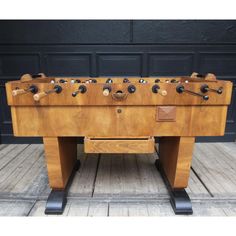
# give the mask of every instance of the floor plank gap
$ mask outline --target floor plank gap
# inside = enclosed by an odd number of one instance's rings
[[[95,186],[97,178],[98,171],[101,157],[101,154],[98,154],[98,161],[97,162],[96,171],[93,184],[92,191],[92,198],[94,196]]]
[[[197,173],[192,166],[191,169],[197,178],[201,183],[210,195],[213,199],[214,197],[214,196],[204,182]]]

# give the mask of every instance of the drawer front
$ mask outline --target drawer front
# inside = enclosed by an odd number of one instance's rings
[[[121,139],[113,138],[112,139],[106,138],[107,139],[101,138],[93,138],[85,137],[84,142],[84,149],[85,153],[154,153],[154,146],[155,142],[153,137],[140,138],[124,139],[126,138]]]

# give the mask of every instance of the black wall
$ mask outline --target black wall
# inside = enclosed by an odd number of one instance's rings
[[[227,79],[236,83],[236,21],[134,21],[130,20],[120,21],[58,21],[0,21],[0,129],[1,143],[33,142],[37,142],[41,139],[35,139],[13,138],[12,131],[11,116],[7,104],[4,83],[10,80],[18,80],[21,74],[43,72],[47,75],[70,76],[84,75],[89,76],[117,75],[144,76],[150,76],[161,75],[165,76],[188,75],[195,71],[203,74],[209,72],[215,73],[219,79]],[[228,114],[226,132],[224,137],[209,138],[199,139],[206,141],[234,141],[236,136],[236,127],[235,123],[236,113],[235,99],[236,95],[234,86],[232,101]],[[204,122],[204,116],[201,121]]]

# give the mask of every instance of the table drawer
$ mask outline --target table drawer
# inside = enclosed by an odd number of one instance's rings
[[[154,137],[145,137],[139,138],[141,137],[129,138],[107,138],[85,137],[84,142],[84,147],[85,153],[154,153],[154,146],[155,144]]]

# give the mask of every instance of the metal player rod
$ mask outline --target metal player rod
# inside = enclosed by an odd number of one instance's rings
[[[30,92],[34,93],[34,94],[38,92],[38,88],[34,85],[31,85],[29,88],[25,89],[16,89],[12,90],[12,96],[15,96],[28,93]]]
[[[184,92],[188,93],[192,95],[198,96],[202,98],[204,99],[202,100],[208,100],[209,98],[209,96],[200,94],[190,90],[186,90],[183,85],[180,85],[176,87],[176,91],[179,93],[183,93]]]
[[[209,88],[208,91],[216,92],[216,93],[220,94],[224,91],[223,90],[222,88],[216,89]]]
[[[33,97],[35,101],[38,101],[42,98],[48,95],[48,94],[55,93],[60,93],[62,91],[62,87],[58,85],[55,85],[53,89],[49,90],[39,93],[35,94]]]
[[[80,93],[85,93],[87,90],[86,86],[82,85],[80,86],[79,86],[78,90],[77,90],[71,94],[73,95],[71,96],[75,97]]]
[[[167,91],[162,89],[161,89],[159,85],[154,85],[152,88],[153,93],[157,93],[163,96],[166,96],[167,95]]]
[[[202,95],[193,91],[187,90],[185,88],[184,92],[194,95],[201,97],[205,96],[203,95]]]
[[[222,94],[223,92],[223,88],[221,87],[217,89],[214,89],[210,88],[207,84],[203,84],[205,85],[202,85],[200,89],[201,91],[201,92],[205,93],[211,91],[209,92],[214,92],[218,94]]]

